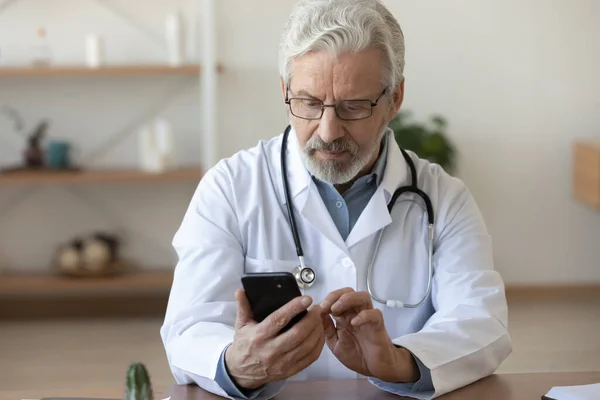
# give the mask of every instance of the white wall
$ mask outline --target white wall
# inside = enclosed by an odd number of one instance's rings
[[[581,137],[597,137],[600,133],[600,79],[597,74],[600,63],[600,2],[593,0],[516,0],[410,1],[386,0],[401,24],[406,35],[407,55],[405,107],[422,119],[439,112],[450,121],[450,133],[460,150],[460,175],[472,190],[483,212],[494,240],[496,265],[509,284],[600,282],[600,214],[574,202],[571,197],[571,140]],[[286,123],[279,92],[276,50],[282,26],[294,0],[266,1],[220,0],[221,56],[228,68],[221,85],[221,148],[223,156],[280,132]],[[260,108],[248,106],[259,102],[263,103]]]
[[[600,282],[600,214],[574,202],[571,197],[570,145],[574,138],[599,136],[600,81],[595,73],[600,62],[600,3],[595,0],[516,0],[410,1],[386,0],[404,28],[407,44],[407,89],[405,105],[420,119],[441,112],[450,122],[450,133],[460,149],[460,174],[479,202],[494,240],[496,265],[509,284],[585,282]],[[281,30],[294,0],[218,0],[219,57],[226,69],[219,82],[219,155],[223,157],[279,133],[286,125],[285,115],[279,92],[277,68],[277,47]],[[103,132],[119,126],[145,106],[143,101],[173,86],[152,80],[116,83],[95,81],[92,109],[100,110],[96,115],[80,105],[92,100],[72,95],[80,89],[79,83],[0,82],[0,103],[10,98],[24,109],[30,122],[50,112],[64,135],[86,135],[82,143],[96,142]],[[99,27],[114,35],[115,60],[160,59],[162,50],[132,30],[128,31],[89,1],[65,0],[60,12],[48,10],[57,6],[41,0],[22,0],[0,17],[0,51],[9,33],[12,46],[23,42],[42,17],[65,31],[63,38],[80,36],[90,28],[90,21],[104,18]],[[125,216],[131,226],[153,240],[135,239],[132,253],[144,255],[150,264],[163,265],[173,258],[167,247],[193,187],[176,185],[169,192],[161,187],[91,188]],[[60,227],[60,221],[74,211],[74,207],[56,206],[55,200],[66,195],[56,190],[27,201],[7,219],[0,214],[0,247],[11,251],[9,259],[25,267],[38,265],[51,247],[46,234],[54,229],[62,239],[77,229]],[[194,83],[190,83],[190,91],[166,111],[181,126],[179,148],[184,153],[182,160],[194,160],[198,140],[196,113],[197,102]],[[114,3],[140,14],[140,18],[160,35],[162,16],[173,2],[145,2],[141,9],[133,0],[120,0]],[[50,203],[59,225],[40,228],[37,217]],[[75,40],[70,44],[62,40],[55,45],[66,47],[59,53],[63,60],[80,59]],[[131,148],[126,146],[109,162],[125,160],[133,162]],[[81,210],[81,225],[95,224],[99,220]],[[136,199],[156,199],[142,210],[135,210]],[[153,95],[126,96],[139,90],[155,91]],[[195,3],[181,0],[174,2],[193,10]],[[36,244],[32,255],[25,239]],[[151,244],[157,241],[164,244],[164,251]],[[34,18],[27,31],[22,22]],[[37,100],[31,93],[35,88],[42,98]],[[164,229],[154,230],[160,221],[166,224]],[[58,95],[47,98],[53,89]]]
[[[513,0],[486,2],[473,1],[451,2],[435,1],[428,7],[415,7],[415,2],[395,3],[394,10],[404,25],[409,43],[407,75],[410,83],[407,106],[422,115],[440,111],[452,122],[452,133],[462,153],[461,176],[471,188],[480,204],[494,239],[496,265],[509,283],[576,282],[600,282],[600,215],[574,202],[571,196],[571,141],[579,137],[599,136],[600,132],[600,80],[597,73],[600,56],[600,3],[593,0]]]

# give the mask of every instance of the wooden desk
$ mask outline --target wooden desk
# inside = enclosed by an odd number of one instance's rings
[[[600,371],[594,372],[519,374],[504,374],[494,375],[454,392],[438,398],[442,400],[482,400],[538,400],[554,386],[564,386],[596,383],[600,383]],[[323,399],[332,400],[365,400],[392,399],[399,400],[403,398],[383,392],[364,380],[359,381],[290,382],[281,394],[273,399],[292,400],[303,400],[308,399],[319,400]],[[208,393],[196,387],[177,386],[172,389],[172,400],[216,400],[221,398]]]
[[[538,400],[554,386],[564,386],[600,383],[600,371],[596,372],[538,373],[516,374],[500,374],[492,376],[439,398],[443,400],[526,400]],[[331,400],[363,400],[394,399],[399,400],[403,398],[381,391],[365,380],[354,381],[290,382],[284,390],[275,400],[303,400],[307,399],[318,400],[324,399]],[[66,397],[83,396],[99,398],[114,399],[122,398],[122,389],[86,391],[77,390],[71,391],[67,390],[39,392],[0,392],[0,399],[30,399],[35,400],[44,397],[58,396]],[[217,400],[222,398],[208,393],[196,387],[190,386],[173,386],[168,394],[157,393],[154,400],[161,400],[171,394],[171,400]]]

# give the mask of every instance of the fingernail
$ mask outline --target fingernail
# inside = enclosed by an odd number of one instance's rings
[[[308,307],[311,303],[311,298],[309,297],[305,297],[301,300],[301,304],[306,307]]]

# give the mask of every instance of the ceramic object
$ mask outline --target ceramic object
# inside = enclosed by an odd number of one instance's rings
[[[155,173],[163,172],[173,168],[175,164],[174,145],[173,129],[170,123],[165,119],[160,118],[142,128],[139,133],[139,145],[140,167],[143,171]]]
[[[168,58],[168,64],[173,67],[175,67],[183,65],[185,61],[185,31],[183,18],[180,11],[175,11],[168,14],[166,20],[165,29]]]
[[[71,146],[69,142],[63,141],[52,141],[47,144],[45,159],[46,167],[54,169],[65,169],[70,168],[71,164],[70,156],[71,150]]]
[[[86,41],[86,63],[89,68],[98,68],[105,64],[105,48],[103,39],[97,35],[92,34],[87,36]]]

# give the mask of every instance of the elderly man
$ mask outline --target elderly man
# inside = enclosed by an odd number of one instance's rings
[[[296,5],[284,31],[280,48],[281,93],[291,123],[285,133],[221,161],[203,177],[173,243],[179,257],[166,316],[161,333],[171,369],[178,383],[194,383],[211,392],[231,398],[268,399],[280,392],[288,380],[356,379],[366,377],[381,390],[420,399],[433,398],[492,374],[511,351],[511,341],[507,331],[507,307],[501,278],[493,268],[491,242],[477,205],[463,183],[445,173],[440,167],[398,147],[388,124],[401,107],[404,94],[404,38],[399,24],[379,0],[302,0]],[[302,285],[303,295],[289,302],[258,323],[239,280],[244,273],[298,271],[299,258],[312,268],[315,277],[313,285]],[[308,313],[289,330],[279,333],[295,315],[307,309]]]

